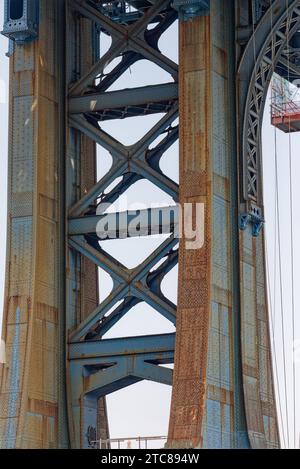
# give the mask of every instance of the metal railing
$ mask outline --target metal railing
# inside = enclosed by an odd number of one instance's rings
[[[116,438],[106,439],[100,439],[93,442],[92,446],[96,449],[155,449],[163,448],[167,440],[167,436],[147,436],[143,437],[139,436],[137,437]]]
[[[281,117],[283,118],[289,116],[300,114],[300,101],[288,101],[284,102],[273,102],[271,105],[271,114],[272,118]]]

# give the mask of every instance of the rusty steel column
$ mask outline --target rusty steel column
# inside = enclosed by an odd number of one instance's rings
[[[204,204],[205,212],[205,240],[202,249],[188,249],[186,238],[181,239],[179,257],[179,285],[177,319],[177,334],[175,352],[175,367],[173,381],[173,392],[170,421],[168,446],[183,447],[197,447],[201,441],[201,430],[205,409],[205,393],[211,294],[211,209],[212,187],[211,151],[212,115],[211,84],[212,50],[210,16],[198,16],[185,21],[180,21],[179,34],[179,92],[180,114],[180,202],[183,208],[185,203]]]
[[[173,386],[168,442],[167,446],[173,448],[277,448],[279,444],[272,377],[265,282],[263,236],[256,238],[251,226],[239,233],[238,211],[240,198],[238,181],[241,176],[239,160],[240,142],[237,136],[242,117],[236,115],[236,98],[240,104],[235,46],[236,42],[235,4],[210,0],[210,12],[204,15],[188,9],[181,16],[180,30],[179,87],[180,137],[180,200],[182,204],[189,202],[205,204],[204,244],[201,249],[189,250],[184,237],[180,242],[178,307]],[[178,4],[189,7],[189,2],[178,0]]]
[[[40,0],[39,5],[39,36],[37,40],[20,45],[16,43],[10,61],[9,173],[8,194],[8,234],[5,302],[3,332],[3,338],[6,344],[6,363],[0,366],[0,447],[5,448],[35,448],[68,447],[66,419],[64,373],[64,296],[62,286],[64,282],[63,241],[62,229],[64,217],[62,206],[63,171],[64,109],[64,52],[64,2],[57,0]]]

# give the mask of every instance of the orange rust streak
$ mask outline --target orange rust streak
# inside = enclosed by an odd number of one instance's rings
[[[210,314],[211,278],[211,199],[212,195],[211,148],[211,48],[210,17],[199,17],[192,20],[180,23],[179,43],[180,57],[179,93],[180,107],[180,203],[205,203],[205,240],[202,248],[194,250],[187,250],[184,236],[180,244],[179,265],[179,285],[174,377],[169,430],[168,446],[176,448],[185,447],[196,447],[201,445],[201,431],[205,408],[206,371]]]

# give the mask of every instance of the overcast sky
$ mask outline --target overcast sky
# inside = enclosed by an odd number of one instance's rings
[[[294,406],[293,401],[293,358],[292,327],[291,238],[289,152],[291,146],[292,169],[294,228],[294,251],[295,313],[297,318],[295,338],[298,342],[298,350],[299,360],[296,364],[298,391],[299,395],[300,357],[300,290],[298,286],[300,277],[300,245],[295,242],[300,238],[300,186],[298,179],[300,172],[300,134],[294,134],[290,137],[277,130],[279,209],[279,220],[281,244],[281,270],[278,265],[279,249],[275,247],[276,202],[275,185],[275,144],[274,129],[270,124],[269,107],[267,105],[263,129],[263,154],[267,244],[271,299],[271,308],[275,333],[277,362],[279,371],[280,395],[284,425],[285,441],[289,441],[291,448],[294,440],[293,423]],[[111,436],[116,437],[139,435],[166,435],[171,391],[170,387],[148,382],[143,382],[108,396],[108,402]],[[0,35],[0,212],[1,229],[0,234],[0,317],[2,312],[5,262],[7,170],[7,105],[8,59],[4,56],[7,49],[7,40]],[[119,322],[107,337],[144,334],[146,329],[148,333],[162,333],[175,330],[170,324],[147,305],[143,304],[138,306]],[[140,262],[157,244],[157,240],[129,240],[120,242],[116,251],[116,244],[112,242],[106,243],[105,248],[112,253],[112,244],[115,256],[130,267]],[[160,116],[149,116],[135,126],[135,119],[119,121],[110,126],[110,132],[126,144],[132,143],[129,138],[138,139]],[[168,81],[168,76],[154,66],[143,64],[133,67],[127,74],[126,87],[149,84],[149,77],[154,77],[153,83]],[[168,197],[149,183],[143,185],[140,183],[127,193],[129,202],[136,202],[138,193],[141,202],[148,203],[154,201],[167,204],[171,202]],[[164,168],[172,178],[178,179],[178,166],[173,162],[178,153],[178,148],[175,144],[164,158]],[[166,295],[175,302],[176,298],[177,271],[175,268],[164,282],[163,288]],[[161,46],[168,55],[176,60],[176,34],[174,28],[162,41]],[[102,298],[108,295],[111,283],[102,271],[100,278]],[[300,415],[300,403],[299,398],[296,403],[297,442],[299,441]],[[282,344],[282,323],[284,329],[286,350],[285,354],[287,385],[284,380],[284,356]],[[110,160],[107,154],[102,151],[101,156],[103,163],[102,172],[108,169]],[[288,409],[288,419],[285,410],[285,388],[287,389]],[[0,25],[2,25],[3,2],[0,4]],[[135,257],[126,255],[129,251],[136,253]],[[281,302],[281,289],[283,293],[283,301]],[[280,287],[280,269],[282,274]]]

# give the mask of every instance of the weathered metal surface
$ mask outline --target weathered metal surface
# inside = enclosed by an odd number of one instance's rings
[[[61,52],[61,42],[63,38],[63,11],[61,2],[54,0],[40,0],[40,33],[38,41],[22,46],[16,46],[10,61],[10,109],[8,211],[8,235],[5,302],[3,332],[3,338],[6,343],[6,365],[0,365],[1,392],[0,397],[0,447],[5,448],[36,448],[67,447],[68,441],[64,404],[63,353],[63,337],[64,309],[62,291],[60,287],[63,277],[61,225],[63,221],[60,202],[63,171],[62,167],[63,157],[60,127],[63,123],[63,110],[61,98],[63,65]]]
[[[39,11],[39,4],[38,0],[4,0],[4,27],[2,33],[4,35],[18,44],[25,44],[36,39],[38,35]]]
[[[212,61],[210,16],[195,18],[187,22],[180,22],[179,43],[180,60],[179,66],[180,136],[180,204],[191,203],[205,203],[205,243],[203,247],[195,250],[186,248],[186,240],[183,236],[180,242],[179,261],[179,283],[174,376],[168,443],[168,447],[198,447],[202,441],[201,430],[205,413],[205,402],[211,290],[212,172],[211,142],[212,128]],[[198,231],[204,227],[197,227]]]
[[[238,193],[237,162],[231,155],[237,154],[235,142],[236,131],[234,94],[235,88],[233,11],[218,2],[212,1],[210,18],[199,18],[180,24],[180,73],[179,78],[180,100],[180,202],[185,201],[188,195],[192,195],[194,201],[201,201],[200,195],[206,195],[206,245],[197,253],[186,251],[182,240],[179,259],[179,287],[173,392],[168,443],[169,447],[233,448],[278,447],[278,438],[271,370],[264,264],[263,237],[253,239],[252,227],[247,225],[245,231],[240,233],[240,266],[239,257],[237,222],[235,208],[239,203]],[[250,247],[244,272],[245,249],[242,244],[246,238]],[[192,181],[197,181],[196,190],[190,194]],[[255,68],[255,61],[252,68],[245,79],[249,79]],[[243,114],[245,121],[251,118],[249,108],[248,113]],[[201,142],[193,144],[199,135],[203,136]],[[247,366],[251,356],[253,361],[253,368]],[[197,178],[200,168],[202,169],[202,178]],[[239,275],[241,280],[241,293],[238,287]],[[255,139],[258,148],[261,142]],[[190,165],[190,174],[185,174]],[[236,97],[239,104],[240,92]],[[202,70],[201,83],[199,78]]]
[[[177,94],[178,66],[159,51],[158,40],[177,17],[168,0],[149,2],[139,10],[114,16],[103,5],[97,9],[90,1],[74,0],[68,3],[66,24],[64,20],[64,1],[41,0],[39,40],[24,47],[17,46],[11,59],[11,97],[9,175],[9,214],[5,312],[3,333],[7,346],[7,364],[0,366],[0,446],[5,447],[91,447],[91,436],[108,440],[109,436],[104,395],[144,379],[171,384],[173,371],[157,366],[174,360],[174,334],[103,340],[103,335],[135,305],[145,301],[175,325],[177,315],[174,381],[168,442],[168,447],[237,448],[257,447],[274,448],[279,446],[271,364],[264,265],[264,236],[253,238],[253,228],[247,223],[238,236],[237,206],[245,216],[247,196],[262,212],[260,153],[260,126],[266,90],[272,68],[280,58],[286,30],[291,34],[299,27],[300,1],[272,1],[274,28],[270,31],[270,13],[267,2],[257,4],[252,12],[248,2],[200,2],[211,15],[189,18],[181,16],[179,88],[180,126],[174,124],[178,111]],[[178,310],[161,292],[161,281],[177,262],[176,238],[172,235],[135,269],[128,269],[105,252],[95,233],[104,203],[112,203],[139,179],[147,179],[178,201],[178,185],[160,171],[159,163],[163,154],[178,138],[180,132],[180,202],[205,203],[205,243],[201,249],[187,249],[184,238],[180,243]],[[139,142],[127,147],[102,130],[99,121],[163,110],[165,115]],[[106,91],[132,64],[144,58],[150,60],[169,73],[174,82],[166,85],[113,92]],[[109,151],[113,159],[112,168],[100,181],[96,181],[95,142]],[[103,268],[113,278],[113,290],[106,300],[98,304],[97,267]],[[99,60],[95,56],[94,23],[112,36],[112,46]],[[69,123],[64,120],[65,84],[69,89]],[[110,73],[102,75],[106,66],[121,53],[123,58]],[[141,225],[144,234],[149,234],[149,210],[145,210],[146,217]],[[236,78],[235,45],[237,38],[239,69]],[[118,176],[120,181],[112,190],[105,191]],[[156,228],[168,232],[165,223],[157,223]],[[253,48],[259,46],[260,53],[254,59]],[[62,44],[67,42],[66,65]],[[234,98],[236,90],[238,113],[236,117]],[[64,405],[67,393],[68,423]],[[159,137],[163,137],[153,149],[152,143]],[[135,215],[127,212],[127,224]],[[118,234],[129,235],[127,228]],[[63,354],[67,340],[67,357]],[[67,379],[63,376],[67,363]]]
[[[276,448],[280,445],[278,430],[271,359],[271,353],[269,331],[269,322],[267,304],[264,244],[264,236],[253,238],[250,228],[240,233],[241,315],[241,333],[242,339],[241,344],[244,394],[248,433],[252,448]]]

